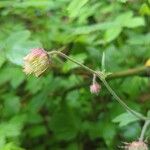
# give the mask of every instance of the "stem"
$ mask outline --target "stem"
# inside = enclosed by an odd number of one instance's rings
[[[144,121],[149,120],[150,120],[150,118],[148,118],[133,110],[127,105],[122,101],[124,100],[121,100],[121,99],[114,91],[109,85],[105,79],[105,75],[101,72],[99,72],[95,71],[88,67],[78,62],[72,58],[59,51],[52,51],[47,54],[51,55],[56,54],[60,56],[73,62],[83,68],[91,73],[96,75],[96,76],[100,78],[100,79],[106,87],[110,93],[119,103],[122,107],[135,116],[141,120],[146,120]]]
[[[127,104],[122,101],[124,100],[121,100],[121,99],[114,91],[110,86],[105,79],[101,79],[101,80],[111,94],[119,103],[121,105],[129,112],[131,113],[138,118],[142,120],[148,120],[148,118],[144,116],[130,108]]]
[[[144,140],[144,136],[147,129],[150,124],[150,120],[147,120],[147,122],[146,120],[142,129],[141,134],[139,140],[139,141],[143,141]]]
[[[142,67],[130,69],[125,71],[118,72],[108,75],[107,78],[108,79],[120,78],[125,77],[132,76],[136,75],[149,76],[149,74],[150,68],[145,66],[142,66]]]

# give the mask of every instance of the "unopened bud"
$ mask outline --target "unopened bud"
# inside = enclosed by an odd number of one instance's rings
[[[91,86],[90,87],[90,92],[94,94],[98,94],[100,91],[101,87],[96,81],[94,84],[93,82]]]
[[[40,48],[34,48],[36,49],[32,49],[30,53],[25,57],[24,58],[24,72],[27,74],[33,74],[37,77],[41,75],[49,66],[50,62],[49,57],[47,53],[44,49]]]

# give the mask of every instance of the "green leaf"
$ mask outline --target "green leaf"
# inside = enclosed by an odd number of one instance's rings
[[[38,136],[46,135],[47,134],[47,130],[46,130],[45,126],[41,125],[35,125],[29,129],[28,130],[28,134],[33,138],[40,137]]]
[[[127,139],[132,140],[137,138],[141,133],[141,126],[139,122],[134,122],[136,123],[132,123],[132,126],[130,125],[125,126],[121,131],[121,132],[124,138],[125,137]]]
[[[0,84],[4,84],[5,82],[9,81],[11,85],[13,88],[17,88],[20,84],[22,84],[25,78],[25,75],[21,69],[17,67],[11,67],[13,66],[9,67],[11,66],[7,67],[1,70],[0,76],[1,80],[0,79]]]
[[[24,79],[25,79],[25,75],[23,71],[19,68],[11,68],[9,69],[10,75],[10,79],[11,81],[10,82],[12,86],[12,87],[16,88],[23,83]]]
[[[117,25],[120,25],[122,27],[133,28],[141,26],[144,26],[145,25],[145,21],[144,18],[140,17],[135,17],[133,16],[133,12],[129,11],[127,12],[122,14],[117,17],[115,21]]]
[[[54,8],[54,2],[52,1],[47,0],[43,0],[37,1],[33,0],[20,2],[13,2],[9,0],[5,0],[7,1],[1,1],[0,3],[0,7],[8,7],[12,6],[10,7],[20,8],[35,7],[39,8],[44,7],[49,8],[47,7],[52,7],[53,6]]]
[[[133,18],[129,21],[125,21],[125,22],[124,26],[129,28],[133,28],[141,26],[144,26],[145,25],[145,21],[144,18],[140,17],[135,17]]]
[[[114,29],[114,27],[107,30],[106,31],[104,36],[104,40],[107,44],[107,42],[111,42],[112,41],[118,37],[122,30],[122,28],[118,26],[119,27],[115,27]]]
[[[4,135],[0,135],[0,150],[3,148],[6,142],[6,139]]]
[[[143,15],[150,15],[150,6],[149,6],[145,3],[143,4],[142,5],[140,9],[140,13]]]
[[[41,47],[41,44],[37,41],[33,41],[29,40],[30,34],[30,32],[26,30],[24,31],[19,31],[11,34],[8,38],[5,43],[6,56],[8,59],[10,61],[15,64],[20,65],[24,64],[23,63],[23,57],[24,57],[29,53],[31,48],[40,47]]]
[[[122,3],[125,3],[129,0],[117,0]]]
[[[7,94],[3,96],[4,102],[4,109],[5,107],[4,111],[5,115],[13,115],[19,112],[19,111],[21,107],[20,98],[14,95],[9,93],[10,94]]]
[[[128,40],[127,42],[130,44],[137,45],[150,45],[150,33],[148,33],[144,35],[139,34],[141,35],[138,34],[138,35],[131,36]]]
[[[114,119],[113,118],[113,122],[118,123],[119,123],[119,126],[122,127],[128,125],[128,124],[139,120],[137,117],[133,116],[133,114],[129,113],[125,112],[127,113],[124,113],[118,116]]]
[[[69,5],[67,9],[68,9],[69,16],[72,18],[73,18],[77,17],[79,13],[82,8],[88,1],[89,0],[72,0]]]
[[[21,131],[21,129],[19,125],[18,124],[9,122],[10,123],[1,123],[0,126],[0,135],[4,135],[6,137],[16,137],[20,135]]]
[[[69,143],[69,145],[66,150],[79,150],[79,146],[78,143]]]
[[[113,21],[115,22],[117,26],[123,27],[126,23],[126,22],[130,22],[130,20],[131,20],[133,16],[133,12],[131,11],[127,11],[127,12],[119,14],[115,20]]]
[[[75,138],[77,135],[79,131],[79,128],[80,120],[77,115],[77,114],[74,113],[69,107],[65,106],[62,106],[64,107],[60,110],[62,111],[55,112],[53,116],[52,117],[50,126],[53,132],[54,133],[56,138],[60,140],[64,140],[67,141]]]
[[[13,143],[8,143],[1,149],[0,150],[25,150],[15,144]]]
[[[88,34],[92,32],[104,30],[109,29],[112,27],[116,26],[116,23],[112,22],[105,22],[103,23],[99,23],[87,26],[85,26],[77,27],[72,30],[73,34],[73,35]]]
[[[103,137],[105,141],[105,143],[109,146],[111,146],[113,143],[114,138],[116,134],[116,130],[114,125],[109,123],[105,123],[105,125],[102,131]]]

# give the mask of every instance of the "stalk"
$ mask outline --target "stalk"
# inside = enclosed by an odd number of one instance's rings
[[[48,53],[50,56],[55,54],[60,56],[68,60],[69,60],[74,63],[81,67],[92,74],[95,74],[103,83],[106,87],[107,89],[110,93],[118,102],[125,110],[129,112],[136,117],[141,120],[148,121],[150,121],[150,118],[146,117],[130,108],[115,92],[110,86],[105,79],[105,75],[101,72],[98,72],[86,66],[72,58],[59,51],[52,51]]]

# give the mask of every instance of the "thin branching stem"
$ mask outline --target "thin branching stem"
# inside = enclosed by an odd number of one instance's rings
[[[100,78],[100,79],[106,87],[110,93],[119,103],[124,109],[132,114],[136,117],[141,120],[146,120],[144,121],[150,120],[150,118],[146,117],[130,108],[115,92],[110,86],[105,79],[105,75],[101,72],[99,70],[99,72],[92,69],[86,66],[72,58],[59,51],[52,51],[48,53],[50,56],[54,54],[58,55],[68,60],[69,60],[78,65],[89,72],[96,75],[96,76]]]
[[[150,120],[146,120],[143,126],[139,140],[139,141],[143,141],[144,140],[144,136],[148,127],[150,124]]]

